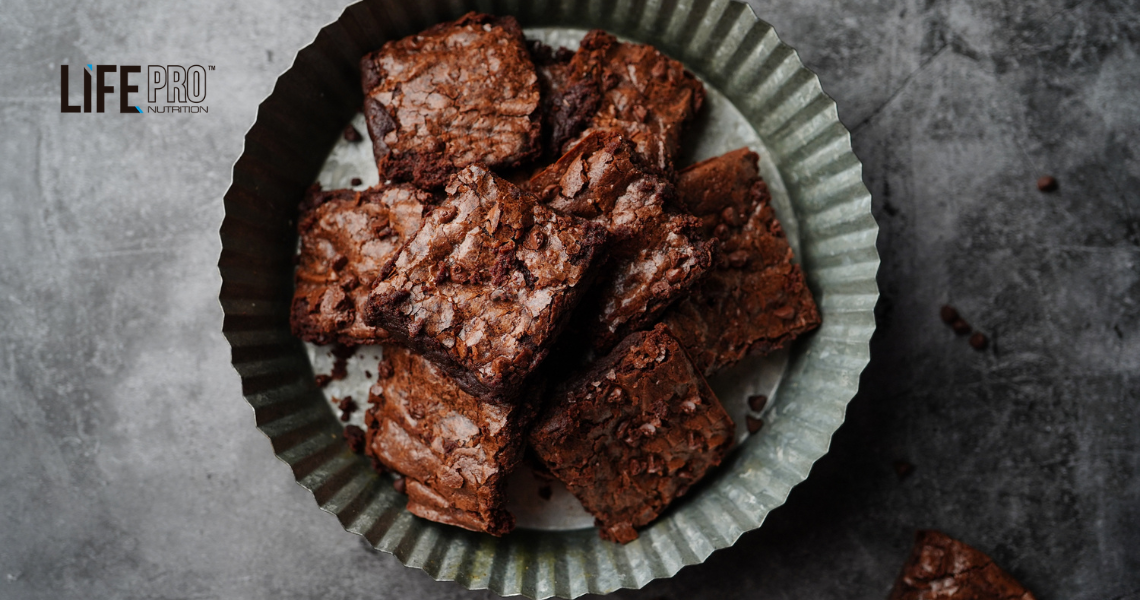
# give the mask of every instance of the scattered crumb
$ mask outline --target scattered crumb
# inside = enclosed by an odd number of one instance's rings
[[[1047,175],[1040,177],[1037,181],[1037,187],[1040,192],[1051,192],[1056,191],[1059,187],[1058,181],[1054,177]]]
[[[366,442],[364,430],[355,425],[349,425],[344,428],[344,437],[348,444],[351,451],[357,454],[363,454]]]
[[[750,416],[746,416],[746,425],[748,430],[750,434],[755,434],[761,429],[764,424],[763,420],[758,418],[754,418]]]
[[[362,179],[358,178],[352,178],[350,184],[354,187],[358,186],[362,184]]]
[[[944,305],[940,311],[940,317],[945,324],[952,324],[961,318],[957,310],[953,307],[949,305]]]
[[[766,395],[753,395],[748,398],[748,404],[751,410],[758,413],[762,411],[766,405],[768,399]]]
[[[364,374],[367,379],[371,379],[372,377],[371,371],[365,370]]]
[[[345,140],[350,142],[355,143],[362,141],[363,137],[350,123],[344,128],[343,136]]]
[[[972,328],[963,318],[957,318],[951,325],[954,332],[958,335],[966,335],[972,332]]]
[[[323,388],[327,386],[332,379],[331,375],[323,374],[319,374],[315,376],[315,382],[318,387]]]
[[[334,396],[333,401],[337,403],[338,408],[342,411],[340,418],[341,422],[346,422],[350,420],[352,413],[359,409],[358,405],[351,396],[347,396],[338,401]]]
[[[989,341],[987,336],[980,332],[975,332],[969,339],[970,345],[975,349],[981,351],[987,348]]]

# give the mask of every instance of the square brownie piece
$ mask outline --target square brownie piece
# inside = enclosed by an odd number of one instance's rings
[[[601,30],[593,30],[584,37],[570,64],[569,71],[552,105],[562,111],[554,120],[562,125],[556,131],[555,144],[570,139],[583,127],[617,129],[627,136],[653,167],[664,172],[669,172],[679,149],[682,130],[701,108],[706,94],[703,85],[677,61],[669,58],[650,45],[620,42],[612,35]]]
[[[392,259],[406,240],[419,229],[424,211],[435,201],[431,195],[409,185],[381,186],[362,191],[345,190],[323,191],[315,184],[308,192],[301,206],[298,227],[301,245],[295,277],[295,291],[291,306],[291,329],[298,338],[317,344],[339,343],[350,346],[372,343],[387,338],[385,330],[363,323],[363,308],[369,291],[384,265]]]
[[[424,219],[422,227],[398,255],[385,278],[377,283],[368,299],[365,323],[385,328],[393,338],[432,359],[468,393],[489,399],[508,399],[517,395],[526,377],[540,364],[595,273],[595,257],[605,242],[606,228],[576,217],[561,214],[537,202],[536,198],[479,166],[470,166],[455,175],[447,188],[447,199]]]
[[[556,475],[595,517],[601,538],[625,544],[638,536],[636,528],[647,524],[721,461],[733,443],[734,424],[712,391],[665,326],[658,325],[654,330],[632,334],[584,374],[559,387],[529,437],[530,444],[544,464]]]
[[[512,403],[485,402],[465,392],[433,363],[405,347],[384,346],[379,378],[370,391],[370,407],[365,416],[367,431],[366,453],[405,477],[409,511],[422,518],[500,536],[509,532],[514,526],[514,517],[507,511],[504,492],[508,475],[522,457],[525,438],[524,428],[533,416],[534,400]]]
[[[679,203],[702,220],[702,227],[722,242],[716,266],[702,284],[689,296],[671,307],[663,319],[702,372],[708,376],[734,364],[750,353],[765,354],[785,346],[802,334],[819,326],[821,318],[800,266],[792,262],[793,252],[771,206],[767,187],[759,175],[757,155],[747,149],[741,149],[691,166],[678,173],[677,186]]]
[[[674,197],[673,186],[645,163],[631,143],[615,130],[598,130],[588,134],[556,162],[535,175],[526,185],[540,200],[558,211],[589,219],[606,227],[610,235],[610,249],[605,271],[580,310],[575,329],[585,330],[592,346],[603,351],[612,347],[629,333],[648,326],[673,302],[680,298],[702,279],[712,266],[715,244],[700,233],[700,221],[691,216],[673,213],[665,209]]]
[[[541,150],[540,92],[537,77],[521,28],[514,18],[470,13],[453,22],[439,24],[413,36],[390,42],[361,60],[362,84],[365,95],[364,112],[382,180],[410,181],[427,190],[442,187],[452,173],[477,161],[493,168],[516,166],[538,155]]]
[[[890,594],[889,600],[924,600],[929,599],[950,600],[1035,600],[1035,596],[999,567],[985,554],[938,531],[918,531],[912,552]]]

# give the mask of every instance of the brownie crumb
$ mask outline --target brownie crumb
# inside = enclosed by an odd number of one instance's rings
[[[364,374],[367,379],[371,379],[372,378],[372,374],[370,371],[366,370],[365,370]]]
[[[941,319],[945,324],[951,325],[961,318],[957,310],[953,307],[949,305],[945,305],[941,308],[940,315]]]
[[[975,332],[969,339],[969,344],[975,349],[981,351],[987,348],[988,344],[988,337],[984,334],[980,332]]]
[[[544,485],[538,488],[538,495],[544,500],[549,500],[552,496],[552,487],[548,485]]]
[[[938,531],[918,531],[916,537],[915,544],[889,596],[889,600],[916,600],[932,598],[957,599],[974,599],[989,598],[1007,600],[1035,600],[1035,596],[981,552]]]
[[[344,380],[347,376],[347,360],[355,354],[357,347],[338,344],[334,346],[331,352],[334,357],[334,364],[330,375],[333,380]]]
[[[372,470],[376,473],[380,475],[386,474],[387,470],[381,461],[374,457],[370,457],[370,461]]]
[[[763,419],[755,418],[750,416],[746,416],[746,425],[748,430],[750,434],[755,434],[761,429],[764,424]]]
[[[401,477],[394,480],[393,486],[396,491],[401,494],[406,494],[406,482],[405,478]]]
[[[315,382],[318,387],[323,388],[327,386],[333,378],[329,375],[325,374],[319,374],[315,376]]]
[[[356,454],[363,454],[364,451],[366,438],[364,430],[355,425],[349,425],[344,428],[343,435],[348,444],[351,451]]]
[[[899,481],[902,481],[908,478],[915,471],[915,466],[907,461],[903,460],[898,460],[893,463],[893,466]]]
[[[748,398],[748,404],[751,410],[758,413],[762,411],[767,404],[768,398],[766,395],[759,394],[757,395],[753,395]]]
[[[951,325],[954,332],[958,335],[966,335],[972,332],[972,328],[964,319],[958,318]]]
[[[362,179],[360,178],[352,178],[350,183],[353,187],[360,186],[362,183]]]
[[[352,414],[358,409],[358,405],[351,396],[346,396],[338,402],[338,407],[342,412],[340,419],[343,422],[350,420]]]
[[[345,127],[343,134],[344,140],[354,143],[360,142],[363,138],[361,134],[350,124]]]
[[[1037,181],[1037,187],[1039,191],[1048,193],[1056,191],[1059,187],[1058,181],[1054,177],[1046,175],[1041,177]]]

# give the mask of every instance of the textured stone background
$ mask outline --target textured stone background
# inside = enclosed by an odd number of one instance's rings
[[[880,222],[883,297],[871,364],[831,452],[761,529],[697,567],[622,598],[884,598],[907,552],[915,527],[939,527],[989,553],[1044,600],[1140,598],[1140,73],[1140,8],[1134,0],[765,0],[752,3],[820,76],[852,132]],[[221,335],[217,269],[223,191],[254,112],[294,54],[343,9],[336,0],[133,2],[4,0],[0,6],[0,513],[0,598],[485,598],[370,552],[313,503],[256,430]],[[61,115],[58,108],[59,63],[210,63],[208,116]],[[977,354],[938,321],[938,306],[949,301],[995,340],[991,351]],[[1061,191],[1041,195],[1033,183],[1044,172],[1058,176]],[[914,475],[900,483],[891,466],[899,458],[916,464]]]

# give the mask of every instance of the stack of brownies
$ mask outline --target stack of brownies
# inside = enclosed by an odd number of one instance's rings
[[[722,460],[733,440],[733,424],[704,379],[750,354],[771,352],[820,324],[819,313],[772,209],[755,154],[745,148],[675,171],[683,130],[701,108],[705,89],[695,77],[651,46],[621,42],[603,30],[588,33],[575,53],[527,41],[515,19],[473,13],[384,46],[361,61],[365,114],[382,184],[366,191],[312,189],[300,207],[301,246],[292,311],[292,331],[307,342],[383,346],[383,358],[368,401],[366,453],[404,478],[410,511],[423,518],[502,536],[515,526],[504,497],[507,476],[529,450],[595,517],[602,538],[625,543]]]

